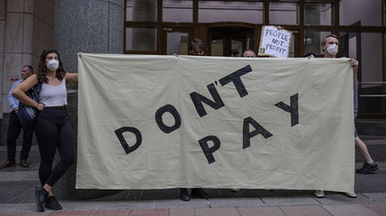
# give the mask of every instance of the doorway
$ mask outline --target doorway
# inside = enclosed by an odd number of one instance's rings
[[[239,52],[237,56],[242,56],[242,52],[247,49],[253,49],[254,45],[254,28],[235,26],[220,26],[216,27],[208,27],[208,42],[209,40],[208,46],[209,50],[208,51],[210,56],[230,56],[230,51],[235,49]]]

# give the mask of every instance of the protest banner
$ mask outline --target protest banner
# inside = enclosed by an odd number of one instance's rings
[[[185,188],[314,189],[348,192],[354,192],[354,136],[352,70],[347,59],[319,59],[239,58],[192,56],[170,56],[91,54],[84,53],[79,60],[78,127],[78,149],[76,183],[77,189],[152,189]]]
[[[272,56],[281,58],[285,58],[289,56],[291,42],[292,36],[292,32],[284,29],[280,29],[280,31],[277,27],[273,26],[263,26],[262,28],[259,48],[258,55],[261,56],[267,56],[265,55]]]

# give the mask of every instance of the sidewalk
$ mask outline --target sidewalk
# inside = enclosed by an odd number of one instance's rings
[[[229,198],[217,198],[205,200],[193,199],[189,202],[184,202],[177,199],[157,200],[125,201],[61,201],[64,210],[54,212],[49,210],[41,213],[36,211],[35,203],[16,203],[0,204],[1,211],[0,215],[131,215],[142,216],[146,215],[173,216],[204,216],[208,215],[215,216],[240,216],[265,215],[269,216],[300,215],[345,215],[349,216],[356,215],[364,215],[368,216],[377,215],[386,215],[386,193],[367,193],[359,194],[356,199],[346,197],[342,194],[331,193],[326,195],[324,199],[316,199],[311,196],[311,190],[308,194],[296,195],[278,195],[263,197]]]
[[[345,215],[349,216],[362,215],[370,216],[375,215],[386,215],[386,137],[362,136],[361,138],[365,141],[373,158],[378,163],[379,169],[376,174],[362,175],[357,173],[355,177],[356,183],[355,187],[358,197],[354,199],[346,197],[343,193],[327,192],[325,198],[319,199],[312,197],[313,191],[275,190],[271,191],[261,190],[245,190],[235,193],[227,189],[206,189],[210,196],[209,200],[193,198],[188,202],[179,201],[179,189],[161,190],[132,190],[118,191],[108,196],[100,198],[85,200],[59,200],[63,207],[62,211],[55,211],[36,212],[34,193],[34,187],[39,185],[37,170],[39,161],[37,146],[33,146],[30,155],[30,168],[23,168],[18,165],[5,169],[0,169],[0,215],[98,215],[175,216],[246,216],[265,215],[269,216],[300,215]],[[0,146],[0,163],[4,162],[6,157],[6,146]],[[361,155],[357,151],[355,168],[361,168],[363,161]]]

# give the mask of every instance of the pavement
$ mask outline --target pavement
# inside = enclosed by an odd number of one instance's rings
[[[192,198],[190,202],[179,201],[179,189],[157,190],[133,190],[115,191],[106,196],[83,200],[59,200],[63,207],[62,211],[53,211],[37,212],[34,196],[34,187],[39,185],[38,175],[39,157],[37,145],[32,146],[29,159],[30,167],[24,169],[18,165],[4,169],[0,169],[0,216],[39,215],[61,216],[66,215],[98,215],[163,216],[256,216],[260,215],[275,216],[329,215],[340,216],[350,216],[363,215],[367,216],[386,215],[386,136],[361,136],[367,145],[370,153],[379,166],[379,170],[374,174],[355,174],[355,190],[358,196],[357,198],[350,198],[341,193],[327,192],[325,198],[313,198],[313,191],[283,190],[242,190],[238,193],[232,192],[228,189],[207,189],[210,199],[204,199]],[[6,160],[6,146],[0,146],[0,164]],[[357,150],[355,167],[360,169],[364,160]],[[20,147],[18,147],[17,156],[19,156]]]

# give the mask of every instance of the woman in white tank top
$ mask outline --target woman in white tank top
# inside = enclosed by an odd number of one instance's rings
[[[61,62],[59,54],[56,50],[44,50],[40,57],[37,73],[32,75],[13,90],[12,95],[25,104],[34,107],[38,110],[35,126],[35,134],[37,138],[41,160],[39,170],[39,177],[42,187],[36,187],[35,192],[36,204],[39,211],[44,211],[44,208],[55,210],[61,210],[61,206],[53,194],[52,189],[54,185],[64,174],[75,161],[75,145],[73,133],[67,114],[66,106],[67,104],[67,94],[66,83],[73,83],[78,82],[78,74],[74,73],[66,73]],[[42,86],[39,97],[39,103],[28,97],[24,92],[38,84],[38,82],[42,82]],[[57,148],[62,159],[53,167],[54,156]]]

